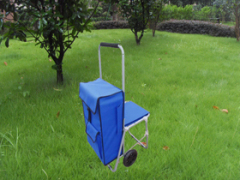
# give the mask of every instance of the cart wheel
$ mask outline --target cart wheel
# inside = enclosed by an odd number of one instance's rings
[[[136,161],[137,157],[137,151],[134,149],[130,150],[124,155],[124,157],[123,162],[124,166],[129,167],[130,166]]]

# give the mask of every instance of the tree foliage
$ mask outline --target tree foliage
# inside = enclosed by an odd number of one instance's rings
[[[150,16],[150,12],[153,1],[151,0],[120,0],[120,7],[123,18],[124,16],[127,20],[131,30],[134,34],[137,45],[140,45],[140,42],[144,34],[144,30],[145,30],[149,20]]]
[[[6,11],[6,15],[11,14],[14,18],[14,23],[11,23],[8,27],[9,31],[3,35],[2,40],[5,39],[5,44],[8,48],[9,44],[9,40],[13,38],[17,38],[22,41],[26,41],[26,33],[32,35],[35,39],[36,44],[47,51],[48,55],[52,58],[55,63],[53,67],[57,72],[57,82],[62,84],[63,80],[62,66],[64,55],[68,49],[70,49],[73,43],[77,38],[79,33],[86,31],[90,31],[89,25],[91,17],[96,9],[98,3],[94,9],[88,9],[86,1],[66,0],[15,0],[13,4],[10,0],[5,0],[2,5],[4,10]],[[3,17],[0,17],[0,26],[7,26],[3,22]],[[31,20],[30,26],[26,26],[26,18]],[[37,28],[32,28],[34,24],[37,24]]]

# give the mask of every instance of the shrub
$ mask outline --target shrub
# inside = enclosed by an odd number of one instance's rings
[[[214,19],[219,16],[218,13],[219,13],[219,9],[217,8],[215,7],[217,6],[206,6],[201,8],[201,6],[195,6],[194,9],[193,14],[193,18],[191,19],[198,20],[211,21],[209,20]]]
[[[172,6],[168,5],[164,7],[162,11],[163,11],[163,19],[166,20],[170,20],[172,18],[171,13],[172,15],[171,11],[171,7]]]
[[[208,22],[201,21],[183,20],[172,20],[170,21],[165,21],[161,23],[157,26],[157,30],[163,31],[174,32],[182,33],[197,34],[207,34],[212,36],[231,37],[235,37],[234,28],[235,27],[230,27],[226,25],[217,24]]]
[[[175,5],[169,7],[171,7],[171,12],[173,20],[174,19],[179,19],[177,18],[181,17],[180,12],[180,8],[179,8]]]
[[[183,19],[187,20],[191,20],[193,17],[193,6],[191,5],[186,5],[183,9]]]
[[[203,20],[208,20],[210,17],[211,12],[211,8],[208,6],[206,6],[202,8],[200,12],[200,16],[201,14],[200,19]]]
[[[163,7],[163,17],[165,20],[176,19],[185,19],[189,20],[192,19],[193,15],[193,7],[192,5],[188,5],[183,8],[184,7],[178,7],[175,5],[168,5]]]
[[[94,28],[99,29],[124,29],[129,28],[129,26],[127,22],[128,21],[98,21],[100,22],[96,22],[93,24]]]

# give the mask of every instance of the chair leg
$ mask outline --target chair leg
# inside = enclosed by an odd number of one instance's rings
[[[145,125],[146,129],[145,131],[146,141],[146,148],[148,148],[148,138],[149,134],[148,127],[148,116],[145,121]]]
[[[137,145],[138,144],[145,148],[146,150],[148,147],[148,137],[149,133],[148,131],[148,127],[147,122],[148,124],[148,117],[150,116],[145,117],[142,121],[145,121],[145,133],[144,135],[140,140],[135,137],[130,131],[130,128],[134,126],[130,126],[126,128],[125,128],[133,139],[134,139],[138,142],[129,149],[131,149]],[[146,136],[146,144],[145,144],[141,142]]]
[[[148,119],[149,115],[145,117],[138,122],[135,123],[129,126],[124,128],[124,130],[121,142],[118,153],[118,158],[117,156],[116,162],[113,170],[112,166],[109,164],[107,165],[109,169],[113,172],[115,172],[117,169],[118,165],[120,161],[119,161],[121,157],[125,155],[124,150],[124,139],[127,131],[128,131],[131,137],[137,141],[137,143],[133,146],[130,148],[130,150],[135,146],[138,144],[140,144],[142,147],[147,148],[148,148],[148,137],[149,133],[148,131],[148,127],[147,122],[148,124]],[[145,135],[139,140],[130,132],[130,128],[136,125],[141,122],[144,121],[145,121]],[[145,145],[141,142],[146,136],[146,145]],[[123,152],[122,156],[121,154],[120,156],[122,150]]]

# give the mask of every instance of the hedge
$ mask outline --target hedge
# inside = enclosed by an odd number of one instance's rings
[[[162,31],[175,32],[179,33],[198,34],[207,34],[212,36],[221,37],[236,37],[234,30],[234,27],[230,27],[226,25],[217,24],[209,22],[202,21],[182,20],[172,20],[168,21],[165,21],[159,24],[158,23],[157,30]]]
[[[158,24],[156,30],[163,31],[192,34],[207,34],[212,36],[221,37],[236,37],[234,30],[234,27],[230,27],[226,25],[224,25],[208,22],[203,21],[183,20],[169,20]],[[93,25],[95,29],[124,29],[129,28],[127,21],[98,21],[100,22],[95,22]]]
[[[100,21],[96,22],[93,24],[94,28],[99,29],[125,29],[129,28],[129,26],[127,22],[128,21]]]

